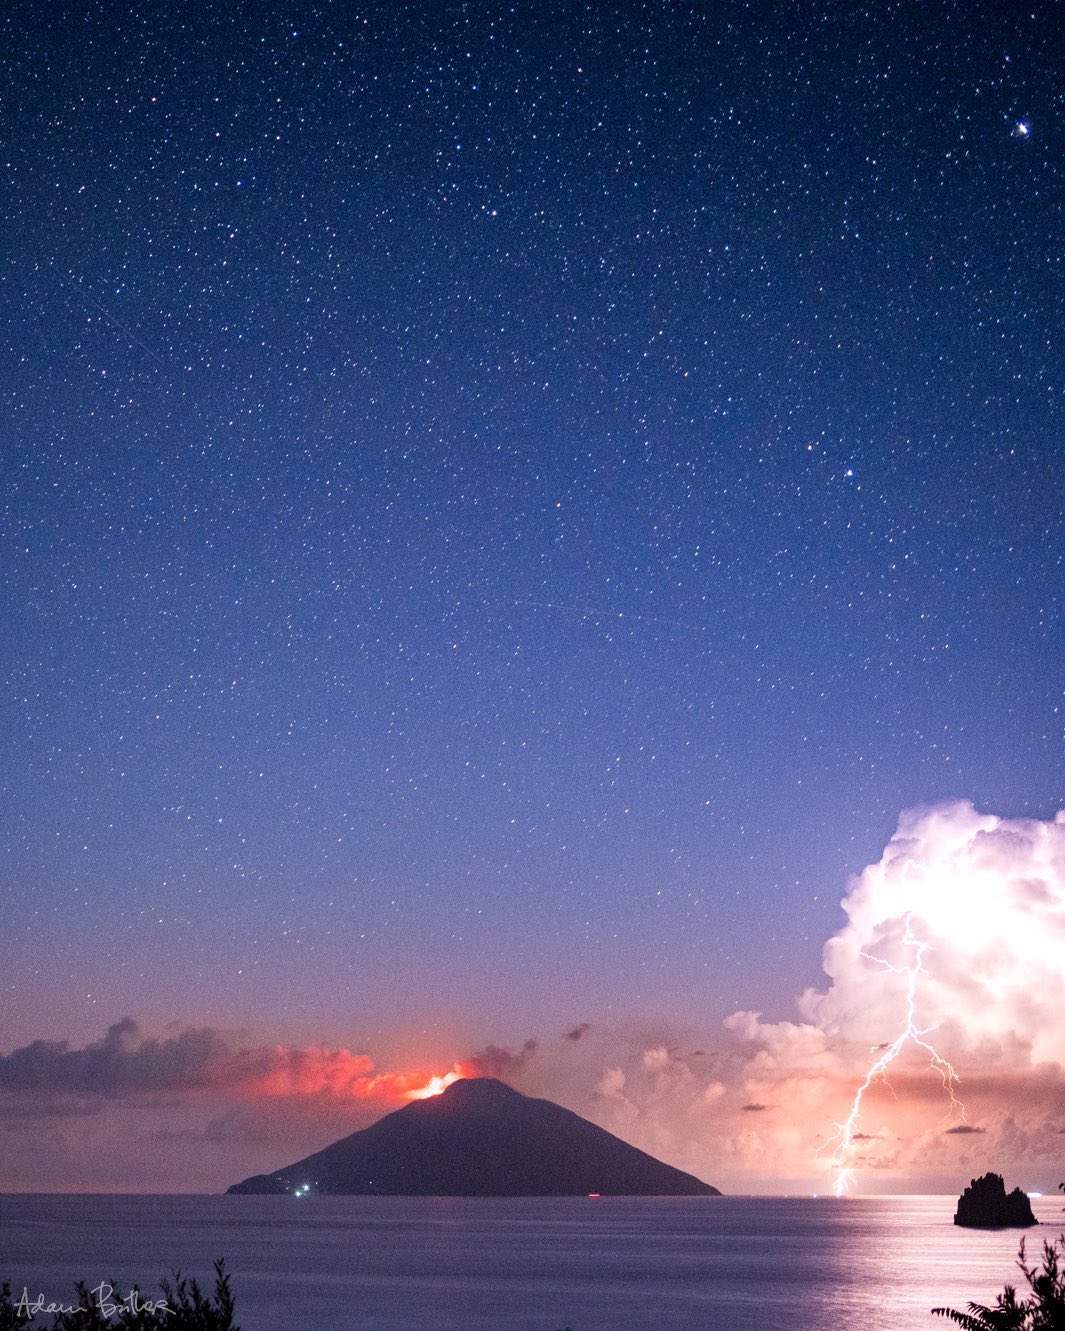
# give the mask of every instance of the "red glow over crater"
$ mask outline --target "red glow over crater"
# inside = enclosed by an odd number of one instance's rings
[[[442,1075],[433,1075],[425,1085],[407,1092],[406,1096],[407,1100],[419,1100],[431,1098],[439,1095],[453,1083],[464,1075],[456,1069]]]

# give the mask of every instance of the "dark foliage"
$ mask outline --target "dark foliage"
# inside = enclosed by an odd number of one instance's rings
[[[83,1281],[76,1284],[74,1298],[69,1301],[69,1310],[28,1316],[23,1300],[13,1300],[9,1281],[0,1286],[0,1331],[24,1331],[28,1327],[36,1331],[163,1331],[241,1331],[234,1321],[234,1303],[223,1259],[214,1263],[215,1277],[214,1297],[205,1294],[196,1280],[187,1280],[176,1271],[172,1279],[161,1281],[162,1296],[149,1300],[135,1285],[131,1291],[121,1291],[117,1281],[104,1282],[90,1290]]]
[[[1027,1264],[1024,1240],[1020,1246],[1018,1265],[1031,1292],[1019,1302],[1016,1287],[1007,1284],[992,1307],[969,1302],[967,1313],[948,1308],[934,1308],[931,1313],[947,1318],[967,1331],[1065,1331],[1065,1234],[1055,1242],[1044,1241],[1042,1266],[1037,1268]]]
[[[9,1281],[4,1281],[0,1286],[0,1331],[14,1331],[14,1328],[24,1325],[23,1321],[17,1317],[11,1298],[11,1291]]]

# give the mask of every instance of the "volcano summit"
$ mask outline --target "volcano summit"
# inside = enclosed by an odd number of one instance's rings
[[[325,1194],[371,1195],[506,1196],[627,1195],[643,1196],[720,1195],[716,1188],[635,1148],[582,1117],[550,1101],[525,1096],[492,1077],[457,1080],[440,1095],[409,1104],[371,1125],[293,1164],[266,1175],[253,1176],[227,1189],[230,1194],[280,1194],[307,1191]]]

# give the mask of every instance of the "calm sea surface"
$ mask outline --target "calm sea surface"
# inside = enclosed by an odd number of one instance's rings
[[[146,1298],[158,1297],[158,1278],[178,1268],[208,1284],[215,1256],[227,1258],[242,1331],[401,1331],[422,1328],[618,1331],[625,1328],[705,1328],[709,1331],[883,1331],[951,1325],[928,1314],[932,1305],[988,1302],[1013,1273],[1020,1231],[981,1233],[953,1227],[953,1199],[944,1197],[858,1198],[474,1199],[78,1196],[0,1195],[0,1278],[56,1301],[71,1301],[74,1280],[114,1278],[122,1295],[136,1282]],[[1028,1232],[1030,1251],[1065,1228],[1061,1196],[1034,1202],[1042,1226]]]

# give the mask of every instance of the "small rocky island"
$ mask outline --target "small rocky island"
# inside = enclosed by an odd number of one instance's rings
[[[960,1196],[954,1220],[955,1225],[983,1229],[998,1229],[1010,1227],[1028,1227],[1038,1223],[1033,1213],[1028,1196],[1018,1187],[1007,1195],[1002,1176],[994,1173],[990,1173],[973,1180]]]

